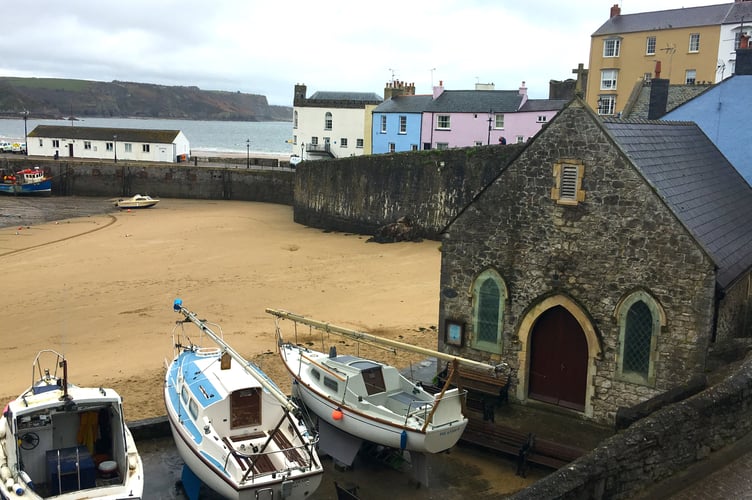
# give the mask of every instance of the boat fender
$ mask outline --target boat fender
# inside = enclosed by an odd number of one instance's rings
[[[13,478],[9,478],[5,481],[5,485],[8,491],[13,491],[14,482]]]
[[[23,496],[25,492],[25,487],[18,483],[13,484],[13,490],[17,496]]]
[[[129,470],[136,470],[136,469],[138,465],[138,457],[135,455],[129,455],[128,458],[128,462]]]
[[[7,482],[10,478],[11,480],[11,472],[9,468],[5,462],[4,464],[0,465],[0,478],[2,478],[2,481]]]
[[[335,408],[337,409],[333,410],[332,415],[333,420],[338,421],[342,420],[343,416],[343,412],[342,411],[340,408]]]
[[[406,448],[407,442],[407,434],[405,430],[404,429],[401,433],[400,438],[400,449],[403,450]]]
[[[22,469],[19,473],[19,477],[24,484],[28,486],[31,490],[34,490],[34,485],[31,479],[27,473],[23,470]]]

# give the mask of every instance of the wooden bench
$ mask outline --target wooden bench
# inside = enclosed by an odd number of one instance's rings
[[[496,405],[508,402],[508,394],[510,383],[510,378],[507,374],[483,372],[460,366],[457,371],[451,384],[461,389],[466,389],[468,393],[466,400],[467,406],[475,410],[483,412],[484,420],[494,421],[494,412]],[[448,376],[449,367],[448,367],[438,375],[438,380],[444,385]]]
[[[524,475],[527,462],[533,463],[556,469],[560,468],[585,454],[584,450],[541,439],[531,433],[480,420],[476,417],[470,419],[461,439],[466,442],[503,452],[518,458],[518,475]]]

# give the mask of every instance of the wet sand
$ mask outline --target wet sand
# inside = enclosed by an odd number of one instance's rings
[[[322,321],[430,348],[436,347],[440,261],[439,242],[430,241],[387,244],[366,243],[368,236],[326,232],[293,223],[290,206],[246,202],[164,199],[152,209],[117,211],[103,199],[46,199],[42,207],[32,199],[16,198],[17,204],[0,197],[1,224],[11,212],[26,220],[0,228],[0,261],[5,265],[1,285],[6,306],[1,330],[0,401],[14,398],[31,384],[33,358],[41,349],[54,349],[67,355],[71,383],[112,387],[122,394],[129,422],[165,415],[162,391],[165,361],[173,356],[171,331],[182,317],[171,310],[177,296],[200,317],[219,325],[227,341],[245,357],[259,364],[284,391],[289,392],[289,380],[275,350],[275,321],[264,308],[284,309]],[[500,498],[545,475],[545,471],[531,471],[526,480],[514,475],[514,462],[486,451],[458,448],[431,461],[433,484],[421,489],[408,483],[409,475],[370,464],[359,477],[331,468],[315,499],[335,498],[332,480],[359,482],[363,499],[381,497],[386,484],[400,482],[394,492],[414,492],[410,498]],[[319,347],[324,342],[335,342],[339,353],[358,353],[403,367],[421,358],[392,352],[298,327],[298,340]],[[167,484],[157,486],[161,498],[183,498],[167,492],[179,467],[166,474]],[[290,320],[279,324],[287,339],[296,333]],[[58,214],[72,217],[47,222]]]

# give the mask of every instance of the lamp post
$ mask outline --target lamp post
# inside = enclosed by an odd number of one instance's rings
[[[488,134],[487,145],[490,145],[490,138],[492,127],[492,123],[493,117],[492,110],[489,110],[488,125]]]
[[[28,156],[28,141],[27,124],[28,114],[29,114],[28,110],[24,110],[23,112],[24,122],[24,133],[25,137],[24,140],[25,150],[24,154]]]
[[[250,168],[250,139],[247,139],[246,143],[247,145],[247,168]]]
[[[113,137],[113,141],[114,159],[114,163],[117,163],[117,134],[114,134]]]

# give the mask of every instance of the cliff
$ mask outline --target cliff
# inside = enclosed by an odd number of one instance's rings
[[[173,86],[116,81],[108,82],[63,79],[0,77],[0,116],[16,116],[28,109],[30,116],[41,118],[84,117],[141,117],[171,119],[211,120],[222,121],[292,121],[292,107],[269,105],[265,96],[235,92],[201,90],[197,87]]]

